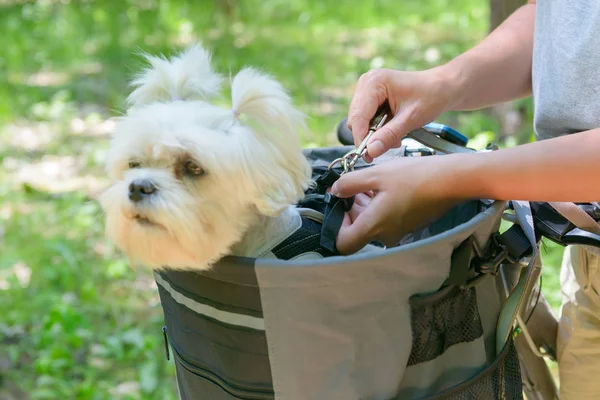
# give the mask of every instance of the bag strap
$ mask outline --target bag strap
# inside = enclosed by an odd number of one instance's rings
[[[538,260],[539,254],[538,239],[536,238],[531,207],[529,202],[519,201],[513,201],[512,204],[516,214],[519,229],[530,245],[532,250],[527,267],[523,271],[519,280],[506,300],[501,310],[497,325],[496,340],[496,349],[497,355],[501,351],[513,331],[513,326],[526,302],[532,292],[541,273],[541,266]]]
[[[560,214],[578,228],[595,234],[600,235],[600,223],[599,223],[587,213],[575,204],[568,202],[549,202],[548,204]]]

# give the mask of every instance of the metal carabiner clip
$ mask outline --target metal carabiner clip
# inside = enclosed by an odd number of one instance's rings
[[[383,114],[375,118],[375,122],[371,126],[367,135],[360,144],[358,148],[346,154],[344,157],[347,158],[347,165],[350,170],[353,170],[356,163],[361,158],[366,154],[368,142],[373,134],[380,128],[384,125],[388,118],[388,114]]]
[[[343,156],[335,160],[329,165],[329,169],[332,169],[338,163],[342,166],[344,170],[341,174],[354,170],[355,163],[366,154],[367,144],[374,132],[381,128],[387,121],[389,114],[389,106],[385,102],[378,110],[378,111],[372,122],[368,133],[361,143],[357,148],[351,150]]]

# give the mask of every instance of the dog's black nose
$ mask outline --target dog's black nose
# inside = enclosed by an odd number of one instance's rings
[[[132,182],[129,186],[129,199],[134,202],[138,202],[151,195],[157,191],[157,189],[151,181],[146,179],[142,179],[140,180],[136,180]]]

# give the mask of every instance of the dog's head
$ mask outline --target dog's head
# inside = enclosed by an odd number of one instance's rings
[[[206,268],[227,253],[259,216],[275,216],[300,198],[310,181],[310,167],[302,153],[298,133],[304,122],[302,114],[292,106],[289,96],[275,80],[252,69],[243,69],[233,79],[231,85],[232,108],[220,107],[209,102],[220,90],[222,78],[211,69],[209,53],[198,45],[169,60],[147,56],[150,66],[133,82],[135,89],[128,98],[130,107],[126,115],[118,119],[108,153],[107,167],[112,184],[99,198],[106,216],[106,234],[131,258],[153,268]]]

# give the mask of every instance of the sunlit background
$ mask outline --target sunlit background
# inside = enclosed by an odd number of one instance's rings
[[[169,55],[198,40],[214,52],[215,68],[228,73],[250,64],[272,74],[290,91],[297,105],[310,117],[306,146],[335,145],[335,125],[345,116],[357,77],[371,68],[422,69],[440,64],[479,42],[490,29],[489,0],[251,0],[176,0],[34,1],[0,0],[0,293],[0,399],[175,399],[172,361],[165,361],[162,332],[162,313],[150,271],[130,269],[126,260],[104,239],[102,217],[94,196],[106,185],[103,162],[114,115],[121,114],[128,80],[141,66],[139,51]],[[532,140],[531,100],[524,100],[492,109],[444,115],[440,119],[467,134],[475,148],[491,141],[506,147]],[[561,250],[549,245],[545,251],[544,291],[556,309],[560,301],[557,274]]]

